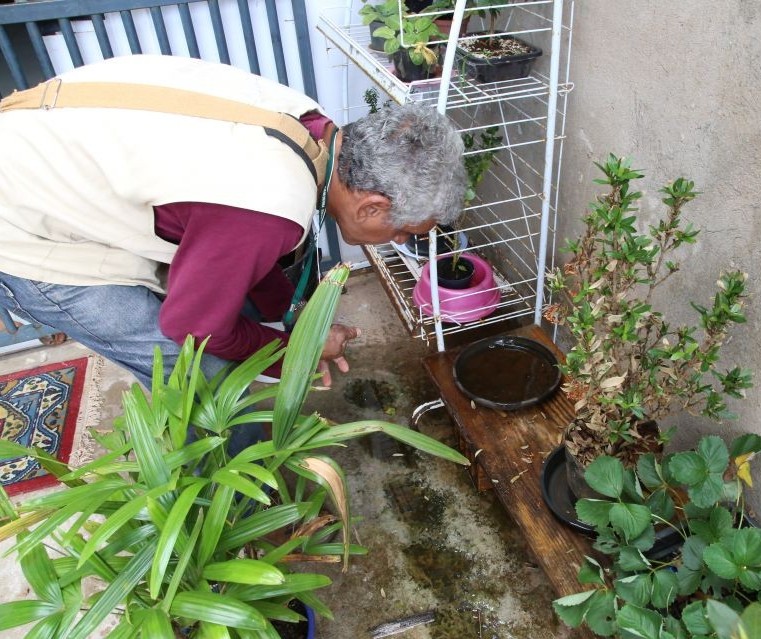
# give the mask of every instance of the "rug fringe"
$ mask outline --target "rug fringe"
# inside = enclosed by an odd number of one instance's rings
[[[90,431],[100,424],[102,419],[103,397],[101,390],[101,376],[105,361],[101,356],[97,355],[89,355],[85,383],[85,391],[83,395],[83,401],[77,419],[75,434],[71,453],[68,464],[70,468],[78,468],[92,461],[95,456],[96,442]]]

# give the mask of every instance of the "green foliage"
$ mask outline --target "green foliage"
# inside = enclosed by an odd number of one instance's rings
[[[15,547],[22,570],[37,599],[0,604],[0,631],[34,621],[33,636],[87,639],[114,610],[121,618],[112,636],[173,639],[182,630],[188,638],[210,636],[279,639],[271,621],[297,622],[301,617],[286,606],[295,597],[325,616],[332,615],[315,593],[331,583],[327,576],[307,570],[292,571],[293,562],[317,566],[366,551],[349,540],[350,507],[345,478],[336,462],[318,451],[372,432],[382,432],[418,449],[466,465],[468,460],[439,442],[404,427],[376,420],[334,425],[316,414],[302,414],[303,404],[312,383],[320,353],[349,270],[344,264],[327,274],[299,317],[284,355],[281,382],[247,394],[251,382],[284,354],[274,342],[231,370],[208,381],[199,369],[202,346],[194,353],[192,337],[186,341],[170,376],[164,381],[161,351],[156,350],[150,399],[137,384],[123,396],[124,414],[116,420],[113,431],[98,438],[107,454],[77,470],[53,463],[45,452],[0,440],[0,458],[33,455],[62,481],[64,489],[14,507],[0,487],[0,540],[16,537]],[[237,424],[270,422],[273,439],[256,443],[230,459],[225,446],[229,429]],[[96,592],[87,596],[81,584],[92,577],[98,577]],[[253,406],[274,397],[274,410],[253,410]],[[60,549],[51,557],[45,549],[49,539]],[[196,440],[186,442],[189,430]]]
[[[488,33],[494,35],[496,31],[496,21],[504,7],[505,0],[473,0],[471,4],[476,8],[475,14],[484,19],[488,19]],[[498,5],[504,5],[501,7]]]
[[[373,86],[364,91],[363,97],[365,101],[368,106],[368,110],[370,114],[378,113],[378,105],[379,95],[377,90]]]
[[[378,3],[371,3],[365,0],[359,12],[364,25],[369,25],[373,22],[382,22],[386,25],[398,31],[400,23],[399,17],[400,13],[400,8],[398,0],[388,0]],[[408,11],[405,5],[401,9],[402,15]]]
[[[498,134],[499,126],[492,126],[480,131],[477,137],[468,131],[461,134],[465,151],[463,160],[466,170],[467,182],[463,205],[467,206],[476,196],[476,187],[481,183],[499,150],[502,140],[502,136]],[[450,245],[452,252],[452,271],[454,275],[464,274],[469,270],[460,261],[461,252],[459,248],[459,234],[456,228],[454,233],[446,236],[447,241]]]
[[[420,14],[410,14],[408,8],[402,3],[400,8],[399,0],[386,0],[385,2],[374,4],[367,3],[358,11],[365,25],[374,22],[384,23],[372,32],[372,36],[384,39],[384,52],[390,56],[394,55],[403,47],[408,50],[410,60],[414,65],[430,67],[436,64],[438,57],[438,51],[428,45],[431,40],[442,40],[444,36],[435,24],[435,16]]]
[[[747,520],[741,482],[750,483],[749,462],[761,449],[761,436],[743,434],[728,447],[716,436],[703,437],[694,450],[667,455],[660,463],[653,454],[642,455],[635,471],[625,469],[620,460],[609,456],[601,456],[586,468],[585,481],[596,490],[606,487],[605,499],[582,499],[576,504],[578,518],[594,526],[597,537],[594,548],[610,558],[605,567],[589,556],[577,575],[580,583],[593,585],[591,590],[558,599],[552,604],[562,620],[574,628],[584,623],[599,636],[644,637],[651,639],[734,639],[758,637],[761,630],[761,531]],[[677,553],[657,560],[647,555],[654,545],[656,528],[667,526],[677,530],[684,540]],[[625,490],[627,473],[634,490]]]
[[[463,158],[467,175],[467,186],[465,194],[465,205],[469,204],[476,196],[476,187],[481,183],[495,156],[498,152],[502,141],[502,136],[498,135],[499,129],[498,125],[481,130],[477,137],[471,133],[465,132],[461,134],[465,150]]]
[[[641,422],[660,419],[676,411],[695,411],[716,420],[731,418],[726,399],[744,397],[744,390],[751,386],[751,373],[738,367],[722,372],[717,367],[721,350],[731,326],[746,321],[743,312],[746,275],[736,270],[720,274],[712,306],[691,305],[698,314],[694,325],[673,326],[653,304],[653,292],[681,268],[673,255],[682,245],[695,243],[698,231],[682,219],[682,208],[698,195],[693,182],[681,177],[661,189],[666,210],[664,217],[645,231],[638,230],[637,207],[641,194],[632,188],[632,182],[644,176],[631,166],[630,159],[611,156],[599,167],[604,177],[595,181],[608,187],[608,192],[598,198],[584,219],[586,229],[580,238],[566,243],[565,249],[572,256],[566,265],[548,274],[548,286],[558,301],[545,310],[546,319],[567,326],[575,342],[562,369],[568,380],[565,389],[575,404],[578,418],[568,433],[568,446],[585,464],[604,451],[622,458],[641,444],[636,430]]]

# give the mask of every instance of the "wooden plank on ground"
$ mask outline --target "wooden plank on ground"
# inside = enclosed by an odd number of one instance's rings
[[[476,405],[456,387],[453,375],[453,365],[458,349],[424,357],[424,366],[439,390],[440,396],[459,430],[463,451],[477,466],[474,478],[480,489],[491,485],[503,506],[522,531],[529,547],[557,594],[561,596],[585,590],[577,581],[577,572],[585,555],[593,555],[590,539],[574,531],[557,520],[544,502],[540,482],[543,459],[559,444],[564,428],[573,419],[573,406],[561,390],[540,405],[523,410],[504,412]],[[533,325],[514,330],[510,333],[540,341],[562,358],[561,354],[541,328]],[[581,631],[579,637],[593,636]]]

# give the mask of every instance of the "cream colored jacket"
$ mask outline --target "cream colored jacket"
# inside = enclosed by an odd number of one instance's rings
[[[124,284],[145,286],[162,292],[157,270],[159,263],[170,263],[177,247],[155,236],[153,206],[182,201],[217,203],[263,212],[293,220],[308,230],[315,207],[318,187],[304,161],[283,143],[267,135],[261,127],[171,114],[108,108],[54,108],[0,112],[0,270],[17,276],[54,283],[74,285]],[[77,69],[59,76],[65,81],[146,83],[180,88],[245,102],[298,117],[309,111],[322,111],[315,101],[285,86],[228,66],[179,57],[142,55],[117,58]]]

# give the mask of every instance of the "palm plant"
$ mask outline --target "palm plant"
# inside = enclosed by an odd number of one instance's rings
[[[164,381],[161,351],[156,351],[150,400],[137,384],[123,396],[124,411],[111,432],[98,438],[108,453],[75,471],[40,449],[29,450],[9,442],[0,442],[0,457],[31,455],[64,484],[60,491],[14,506],[0,487],[0,540],[16,537],[15,552],[36,599],[0,604],[0,631],[34,622],[28,637],[88,638],[113,614],[117,625],[109,636],[172,639],[176,637],[279,639],[272,621],[297,622],[303,618],[286,605],[295,598],[327,617],[332,615],[314,592],[331,583],[327,575],[291,570],[293,562],[347,561],[350,555],[366,552],[349,540],[350,511],[344,474],[334,459],[317,451],[362,435],[380,431],[418,449],[463,464],[469,463],[459,453],[428,437],[401,426],[374,420],[335,425],[317,414],[301,414],[318,362],[349,269],[341,264],[326,275],[297,321],[287,350],[272,342],[237,367],[208,381],[199,369],[202,345],[196,353],[189,337],[170,376]],[[231,426],[255,422],[271,424],[272,436],[230,458],[224,446]],[[250,383],[284,354],[281,382],[248,394]],[[96,592],[88,597],[81,586],[88,579],[96,578]],[[274,397],[273,410],[258,410],[255,405]],[[341,531],[342,541],[331,541]]]

